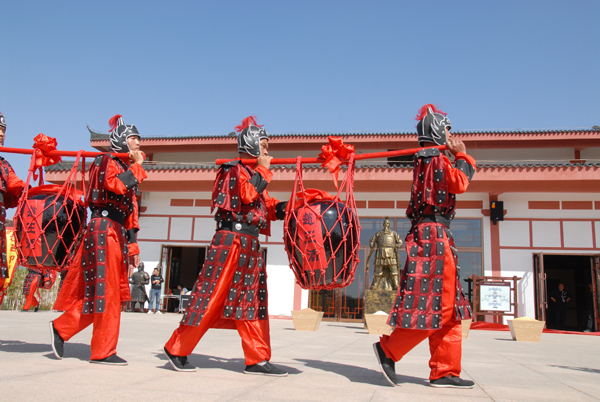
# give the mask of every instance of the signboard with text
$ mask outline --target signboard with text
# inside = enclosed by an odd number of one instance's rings
[[[507,312],[511,311],[511,287],[509,282],[480,282],[480,311],[492,311]]]

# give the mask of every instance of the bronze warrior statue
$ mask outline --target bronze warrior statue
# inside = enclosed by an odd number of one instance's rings
[[[394,231],[390,230],[390,222],[387,216],[383,222],[384,229],[376,233],[370,240],[370,252],[366,262],[367,272],[370,268],[370,258],[374,251],[377,250],[375,260],[373,283],[372,282],[371,289],[376,290],[397,290],[399,285],[399,251],[403,246],[403,242],[399,234]]]
[[[138,271],[134,272],[129,281],[132,285],[131,290],[131,307],[134,311],[136,303],[140,303],[140,311],[144,313],[144,305],[146,301],[150,301],[146,293],[145,286],[150,283],[150,279],[149,274],[144,271],[144,263],[140,261],[140,265],[138,267]]]

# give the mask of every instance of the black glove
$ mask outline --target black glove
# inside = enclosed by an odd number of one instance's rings
[[[279,220],[283,220],[285,217],[285,212],[288,202],[286,201],[284,202],[280,202],[276,205],[275,212],[276,218]]]

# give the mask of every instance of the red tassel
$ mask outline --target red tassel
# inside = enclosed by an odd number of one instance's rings
[[[112,131],[118,126],[118,122],[119,118],[122,118],[122,115],[118,114],[117,114],[110,118],[109,121],[110,131]]]
[[[447,115],[448,114],[438,109],[432,104],[427,104],[420,108],[420,109],[415,119],[418,121],[422,120],[427,114],[428,110],[428,107],[432,109],[434,113],[438,113],[443,115]]]
[[[244,119],[243,120],[241,124],[235,127],[235,131],[240,132],[251,125],[253,125],[257,127],[262,127],[265,125],[258,125],[256,121],[256,117],[254,116],[249,116]]]

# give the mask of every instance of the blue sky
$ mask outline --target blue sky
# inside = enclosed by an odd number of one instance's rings
[[[553,1],[458,1],[325,1],[57,1],[0,0],[0,108],[8,122],[6,146],[31,148],[32,140],[39,132],[58,138],[59,149],[91,149],[85,124],[106,132],[110,116],[120,112],[128,124],[136,124],[143,136],[173,136],[227,133],[247,115],[255,115],[269,132],[415,132],[415,113],[424,103],[435,103],[448,113],[455,131],[472,130],[587,128],[600,124],[600,23],[600,2],[595,0]],[[5,155],[24,179],[28,165],[27,157]]]

